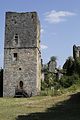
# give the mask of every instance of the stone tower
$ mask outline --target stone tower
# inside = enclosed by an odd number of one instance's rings
[[[11,96],[11,97],[15,96],[17,90],[18,91],[23,91],[23,90],[29,95],[31,94],[32,96],[37,95],[40,91],[40,79],[41,69],[40,71],[41,65],[41,60],[40,55],[41,57],[40,48],[40,23],[36,12],[17,13],[15,12],[8,12],[6,13],[5,30],[5,37],[4,54],[4,69],[3,86],[3,96]]]
[[[78,46],[74,45],[73,48],[73,57],[74,59],[79,58],[80,58],[80,46]]]

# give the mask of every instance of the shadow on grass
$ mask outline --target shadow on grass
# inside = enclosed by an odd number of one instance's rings
[[[18,120],[80,120],[80,93],[79,92],[76,94],[71,95],[70,99],[67,100],[62,102],[57,103],[56,105],[52,107],[47,109],[46,111],[41,113],[42,112],[38,113],[32,113],[28,115],[20,115],[15,119]]]

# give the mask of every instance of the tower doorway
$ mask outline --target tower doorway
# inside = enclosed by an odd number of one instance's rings
[[[23,82],[21,80],[19,83],[20,88],[23,89]]]

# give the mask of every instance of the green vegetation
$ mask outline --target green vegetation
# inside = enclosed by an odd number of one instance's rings
[[[63,70],[66,70],[66,75],[69,76],[74,74],[74,73],[79,75],[80,78],[80,58],[73,59],[72,57],[68,57],[68,59],[66,61],[63,66]]]
[[[49,107],[53,105],[56,101],[54,103],[54,98],[50,97],[45,97],[37,96],[39,97],[34,97],[26,99],[27,98],[0,98],[0,119],[3,120],[16,120],[16,118],[20,115],[27,115],[31,113],[42,112],[43,112]],[[23,118],[22,120],[24,120]]]
[[[3,120],[79,120],[80,118],[80,93],[76,91],[76,93],[75,94],[71,94],[69,93],[63,94],[59,96],[53,96],[55,97],[47,96],[40,96],[29,98],[0,98],[0,119]]]
[[[49,71],[47,67],[46,66],[45,73],[46,71],[45,81],[42,81],[41,86],[42,92],[41,90],[41,95],[39,96],[28,98],[0,98],[0,119],[3,120],[79,120],[80,118],[80,81],[80,61],[79,59],[73,60],[70,56],[66,61],[64,65],[63,64],[63,69],[60,71],[63,72],[63,76],[59,79],[59,78],[55,76],[57,75]],[[0,78],[3,77],[3,71],[0,71]],[[53,58],[52,58],[50,59],[57,60]]]
[[[44,92],[47,91],[51,91],[51,95],[52,93],[52,91],[56,91],[56,94],[58,90],[59,91],[63,89],[64,92],[64,89],[68,88],[75,85],[78,86],[76,85],[80,85],[80,58],[73,59],[72,57],[68,57],[68,58],[64,64],[63,67],[63,69],[59,70],[58,68],[55,74],[55,72],[50,72],[48,68],[46,69],[45,70],[45,74],[46,72],[45,78],[41,85],[41,89],[43,90],[45,95],[48,95],[49,92]],[[52,60],[56,61],[56,57],[52,56],[51,59]],[[63,74],[59,79],[59,74],[61,73]],[[55,92],[53,92],[54,94],[55,96]]]
[[[59,83],[63,88],[67,88],[75,84],[80,84],[80,79],[78,74],[74,74],[70,76],[64,75],[64,77],[63,75],[59,81]]]
[[[56,56],[53,56],[49,59],[52,61],[56,61],[57,57],[56,59]]]

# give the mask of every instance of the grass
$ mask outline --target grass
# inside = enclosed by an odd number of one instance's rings
[[[80,93],[78,92],[76,93],[71,95],[69,94],[65,94],[58,96],[53,97],[49,96],[38,96],[30,98],[0,98],[0,120],[80,120]]]

